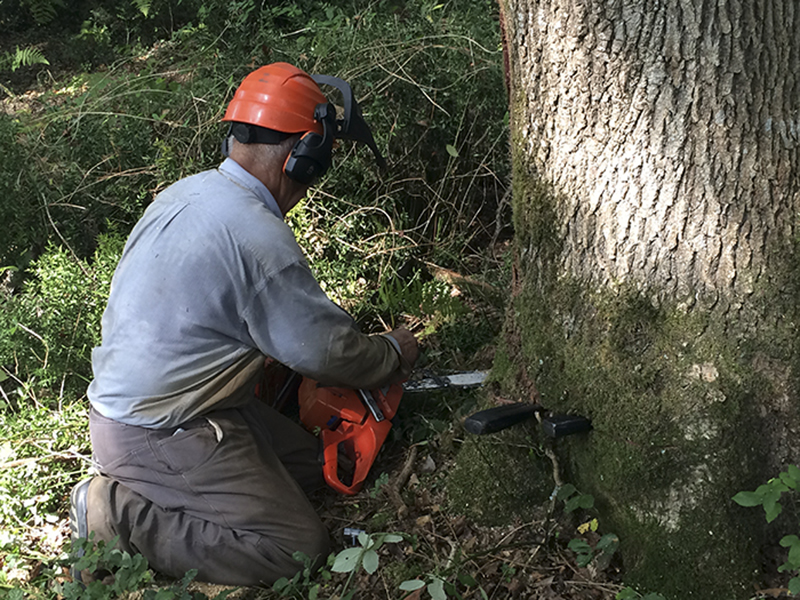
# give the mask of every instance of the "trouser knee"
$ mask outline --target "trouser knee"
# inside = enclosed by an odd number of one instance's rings
[[[299,545],[298,550],[313,561],[314,568],[315,570],[324,564],[330,550],[330,539],[327,530],[323,527],[319,527],[308,535]]]

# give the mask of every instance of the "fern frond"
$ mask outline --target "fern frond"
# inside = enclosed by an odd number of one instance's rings
[[[56,18],[57,14],[56,10],[58,6],[63,6],[63,0],[24,0],[21,4],[26,5],[29,9],[35,21],[39,25],[45,25],[50,23]]]
[[[19,68],[25,66],[30,66],[36,64],[44,64],[49,65],[49,62],[41,51],[35,47],[31,47],[20,49],[18,46],[12,59],[11,70],[15,71]]]
[[[133,0],[134,6],[147,18],[152,4],[152,0]]]

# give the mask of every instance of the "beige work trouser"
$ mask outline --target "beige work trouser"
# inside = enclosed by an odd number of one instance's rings
[[[189,569],[197,569],[199,581],[233,585],[270,584],[281,577],[293,575],[301,566],[291,556],[298,550],[312,558],[325,559],[330,546],[327,532],[305,494],[323,485],[319,440],[276,411],[255,400],[244,407],[214,411],[175,428],[151,429],[127,425],[106,418],[92,409],[89,417],[94,456],[102,475],[90,484],[88,500],[88,524],[98,540],[120,535],[119,545],[124,551],[142,553],[156,571],[179,578]]]

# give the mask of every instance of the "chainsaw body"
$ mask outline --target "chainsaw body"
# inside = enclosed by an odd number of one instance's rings
[[[360,490],[378,453],[392,426],[390,419],[396,414],[403,391],[402,384],[396,384],[376,390],[357,390],[322,386],[312,379],[304,378],[298,391],[300,419],[304,426],[311,431],[319,430],[324,450],[324,463],[323,472],[326,483],[335,490],[343,494],[352,495]],[[339,445],[354,463],[352,482],[348,484],[342,481],[339,474]]]

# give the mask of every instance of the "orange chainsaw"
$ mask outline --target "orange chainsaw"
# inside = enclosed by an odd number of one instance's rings
[[[419,391],[439,389],[450,387],[469,387],[480,385],[487,375],[483,371],[445,376],[433,377],[396,384],[373,390],[326,387],[309,378],[303,378],[298,391],[300,419],[306,428],[313,432],[319,432],[323,444],[324,460],[323,474],[327,484],[339,493],[350,495],[356,494],[361,488],[392,426],[391,420],[395,415],[404,391]],[[339,464],[340,448],[354,465],[351,483],[345,483],[340,476]]]

